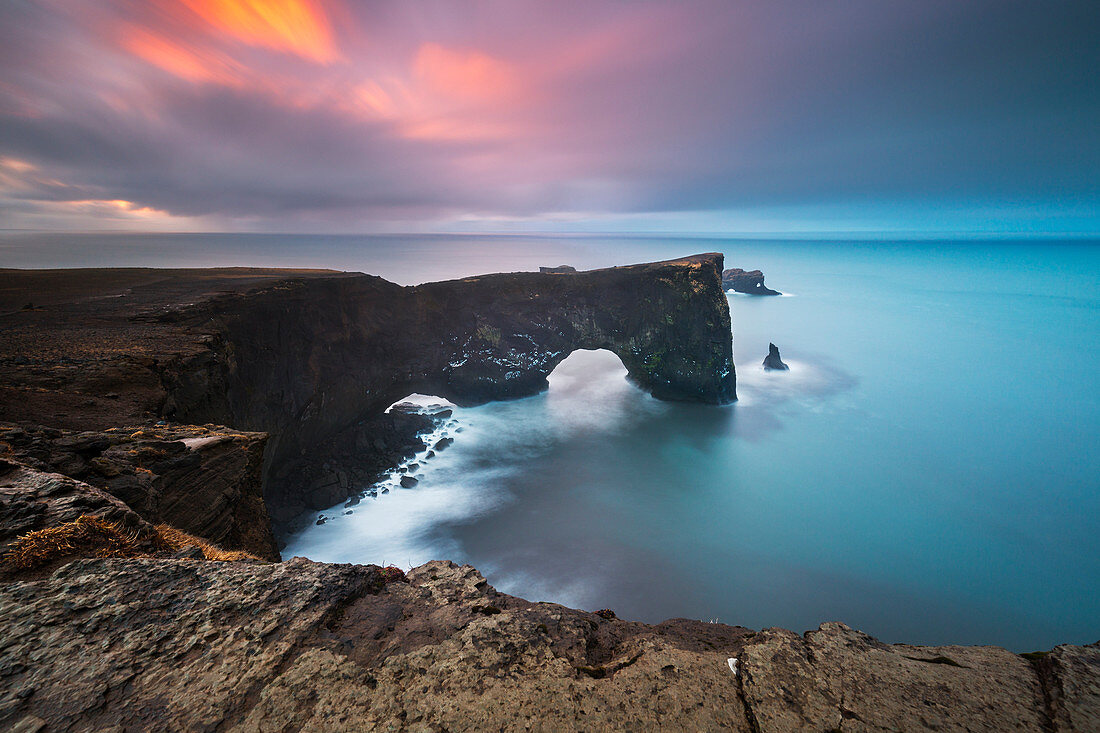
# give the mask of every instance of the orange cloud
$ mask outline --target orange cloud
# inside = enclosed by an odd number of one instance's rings
[[[478,51],[462,51],[447,48],[436,43],[425,43],[420,46],[413,67],[415,75],[434,92],[455,98],[476,101],[489,101],[511,95],[518,89],[518,77],[514,69],[503,61]]]
[[[250,45],[259,46],[295,54],[320,63],[329,63],[339,58],[330,21],[317,0],[181,0],[184,4],[211,25]]]
[[[242,67],[228,57],[208,51],[200,51],[136,26],[125,26],[120,44],[139,58],[165,71],[192,82],[215,82],[228,85],[235,85],[241,82]]]

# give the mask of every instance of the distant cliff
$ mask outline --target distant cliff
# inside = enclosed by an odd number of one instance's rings
[[[764,284],[764,274],[759,270],[748,271],[738,268],[723,270],[722,277],[722,286],[725,291],[731,290],[741,293],[755,295],[781,295],[780,292],[767,288]]]
[[[0,420],[25,421],[72,429],[103,429],[161,418],[184,424],[215,424],[268,433],[263,480],[269,512],[280,523],[312,505],[305,496],[314,477],[305,471],[319,466],[334,441],[355,445],[369,463],[380,465],[409,447],[409,437],[379,417],[386,406],[412,392],[435,394],[465,405],[532,395],[547,387],[546,376],[575,349],[609,349],[620,357],[634,383],[661,399],[721,404],[736,399],[729,308],[721,286],[722,254],[703,254],[677,260],[582,272],[508,273],[403,287],[374,276],[312,271],[213,270],[207,271],[106,270],[80,273],[76,283],[53,271],[5,273],[12,305],[31,298],[43,308],[0,315],[11,358],[0,357]],[[85,283],[98,281],[108,284],[98,291]]]

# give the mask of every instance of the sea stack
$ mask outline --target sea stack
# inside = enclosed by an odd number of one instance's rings
[[[722,271],[722,286],[725,291],[733,290],[740,293],[754,295],[782,295],[779,291],[772,290],[764,285],[764,274],[759,270],[746,271],[740,268],[733,268]]]
[[[781,359],[779,349],[774,343],[769,343],[769,353],[763,361],[764,370],[789,370],[789,366],[784,363]]]

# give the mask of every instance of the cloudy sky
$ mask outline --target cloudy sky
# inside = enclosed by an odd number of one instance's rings
[[[776,0],[707,2],[460,0],[4,0],[0,5],[0,228],[328,232],[419,231],[627,231],[802,232],[825,231],[1100,232],[1100,3],[999,0]]]

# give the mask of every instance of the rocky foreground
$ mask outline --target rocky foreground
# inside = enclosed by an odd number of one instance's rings
[[[422,384],[470,401],[537,392],[548,370],[574,348],[613,347],[639,383],[659,396],[718,402],[734,397],[728,313],[721,287],[721,256],[703,255],[676,261],[585,273],[562,268],[403,288],[375,278],[309,270],[0,272],[0,730],[279,730],[623,730],[864,731],[877,730],[1100,731],[1100,646],[1059,646],[1050,652],[1019,655],[994,647],[887,645],[838,623],[801,635],[777,628],[760,631],[684,619],[649,625],[499,594],[472,568],[437,561],[412,570],[280,560],[271,525],[306,507],[341,500],[350,487],[419,448],[418,435],[433,428],[429,417],[384,413],[385,406]],[[180,416],[217,417],[225,424],[188,425]]]
[[[372,566],[317,564],[298,558],[275,564],[220,563],[186,559],[85,559],[70,563],[44,579],[9,584],[0,591],[0,727],[16,730],[121,730],[362,731],[613,730],[860,731],[883,730],[1094,731],[1100,728],[1100,647],[1063,646],[1040,658],[1027,659],[995,647],[918,647],[885,644],[841,624],[827,624],[802,636],[775,628],[756,633],[744,628],[679,619],[652,626],[499,594],[472,567],[437,561],[416,568],[403,579]]]

